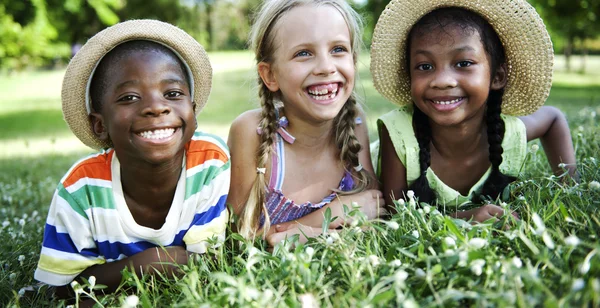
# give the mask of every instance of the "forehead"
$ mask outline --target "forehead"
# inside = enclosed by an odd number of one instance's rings
[[[350,30],[342,14],[334,7],[330,5],[312,5],[309,4],[296,7],[287,12],[280,18],[275,26],[275,40],[279,42],[275,45],[284,49],[304,44],[314,44],[318,42],[345,41],[350,42]]]
[[[123,72],[133,69],[144,71],[151,71],[160,68],[168,67],[169,70],[184,77],[184,72],[179,60],[174,54],[160,50],[152,50],[148,49],[146,50],[133,50],[119,55],[109,62],[107,72],[111,74]]]
[[[478,50],[483,50],[483,45],[479,31],[475,28],[471,26],[465,26],[453,23],[444,25],[438,24],[429,26],[424,28],[415,29],[411,37],[411,50],[436,46],[451,47],[461,48],[463,45],[467,45]]]

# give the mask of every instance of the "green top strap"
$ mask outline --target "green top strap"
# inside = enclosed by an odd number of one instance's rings
[[[388,132],[398,157],[405,167],[408,187],[410,187],[420,174],[419,153],[420,149],[412,126],[413,106],[409,105],[390,112],[380,117],[377,122],[379,132],[385,126]],[[517,177],[526,159],[527,149],[526,129],[524,123],[516,117],[501,115],[505,123],[505,135],[502,143],[503,151],[503,161],[500,166],[500,172],[510,176]],[[434,192],[439,203],[451,206],[458,206],[469,202],[480,190],[491,171],[491,167],[470,190],[468,195],[464,196],[441,181],[429,167],[426,174],[430,187]],[[377,161],[377,170],[381,170],[381,153],[379,153]]]

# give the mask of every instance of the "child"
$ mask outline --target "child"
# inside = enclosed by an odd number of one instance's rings
[[[232,183],[228,199],[239,219],[238,230],[245,237],[253,237],[260,231],[272,245],[293,234],[312,236],[320,235],[325,211],[328,207],[336,219],[328,227],[336,228],[345,222],[343,206],[356,202],[369,218],[377,218],[381,193],[377,190],[368,149],[368,137],[366,125],[359,122],[364,116],[358,106],[353,90],[356,73],[356,64],[360,43],[360,19],[347,3],[341,0],[270,0],[263,4],[252,30],[251,41],[256,55],[261,109],[249,111],[239,116],[231,126],[228,143],[232,154]]]
[[[380,166],[384,197],[387,205],[408,190],[413,190],[419,201],[455,207],[471,201],[478,202],[483,198],[496,199],[506,186],[515,179],[524,163],[527,151],[526,142],[539,137],[555,173],[563,173],[558,163],[564,163],[571,176],[575,173],[575,157],[569,130],[564,114],[555,108],[542,106],[548,95],[551,85],[553,53],[552,45],[543,23],[533,8],[525,0],[485,1],[424,1],[392,0],[379,19],[373,38],[371,67],[375,86],[382,95],[402,107],[381,117],[378,124],[381,143],[380,154]],[[455,217],[481,222],[504,214],[503,208],[493,205],[486,205],[471,210],[455,212]]]
[[[63,286],[76,279],[95,276],[97,284],[108,285],[108,291],[114,290],[122,280],[121,271],[130,267],[137,274],[171,273],[177,269],[176,264],[187,264],[188,253],[204,253],[214,236],[222,241],[228,220],[225,202],[230,180],[230,172],[227,147],[219,138],[194,131],[197,126],[196,116],[206,102],[211,88],[212,70],[204,49],[185,32],[169,24],[151,20],[137,20],[124,22],[103,30],[90,39],[70,62],[63,81],[62,97],[64,117],[74,134],[88,146],[105,150],[78,161],[65,175],[58,186],[49,211],[40,258],[35,275],[36,280],[55,286]]]

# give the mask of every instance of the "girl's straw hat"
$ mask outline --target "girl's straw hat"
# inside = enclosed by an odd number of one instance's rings
[[[392,0],[381,14],[374,31],[371,50],[371,70],[375,87],[385,98],[398,105],[411,104],[410,76],[406,67],[406,39],[413,25],[426,14],[436,9],[448,7],[459,7],[475,12],[487,20],[496,31],[505,49],[508,72],[508,78],[503,97],[502,112],[509,115],[526,115],[532,113],[543,105],[549,94],[552,79],[554,54],[549,35],[541,19],[533,7],[524,0]]]
[[[193,100],[196,104],[196,115],[203,108],[207,101],[211,89],[212,69],[207,55],[203,47],[194,39],[184,31],[170,24],[155,20],[131,20],[114,25],[101,31],[86,42],[69,63],[64,78],[62,88],[62,106],[64,118],[72,132],[87,146],[97,149],[111,147],[111,142],[98,139],[92,130],[88,115],[91,111],[91,102],[89,88],[93,74],[100,61],[107,53],[118,45],[128,41],[137,40],[148,40],[164,45],[173,51],[184,63],[190,82],[190,89]]]

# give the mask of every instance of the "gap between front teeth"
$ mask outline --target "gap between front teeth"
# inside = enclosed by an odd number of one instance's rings
[[[174,128],[170,128],[168,129],[161,129],[153,131],[146,131],[139,133],[140,136],[144,138],[151,139],[162,139],[167,138],[174,134],[175,129]]]

